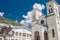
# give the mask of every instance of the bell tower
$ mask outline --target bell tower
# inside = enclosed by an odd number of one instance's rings
[[[48,40],[60,40],[60,22],[59,9],[59,4],[55,1],[57,0],[50,0],[50,1],[46,3],[47,13],[47,17],[48,29]]]
[[[54,14],[59,16],[59,4],[55,1],[57,0],[52,0],[46,3],[47,9],[47,15],[49,15]]]

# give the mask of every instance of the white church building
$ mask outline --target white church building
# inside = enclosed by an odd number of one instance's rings
[[[39,8],[37,4],[34,6],[33,10],[31,10],[32,16],[31,14],[32,18],[32,23],[31,21],[32,25],[32,28],[30,29],[24,26],[12,26],[13,29],[11,30],[10,34],[13,34],[11,36],[7,36],[5,40],[60,40],[60,5],[54,0],[52,0],[46,3],[47,12],[47,15],[43,15],[42,12],[42,8]],[[4,40],[4,38],[0,36],[0,40]],[[42,4],[43,8],[45,7],[43,6]],[[0,25],[0,27],[1,27],[1,26]]]
[[[35,14],[41,13],[41,10],[37,9],[36,8],[31,11],[33,12],[34,14],[33,14],[33,21],[32,21],[32,40],[60,40],[60,5],[55,0],[52,0],[46,3],[46,8],[47,8],[47,15],[41,15],[40,16]],[[38,7],[36,6],[36,7]],[[37,13],[37,12],[39,12]],[[39,18],[37,19],[37,18]],[[38,17],[37,17],[38,16]]]

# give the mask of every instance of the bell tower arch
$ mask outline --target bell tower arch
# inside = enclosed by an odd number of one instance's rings
[[[55,1],[57,0],[52,0],[46,3],[47,11],[47,15],[49,15],[54,14],[59,16],[59,4]]]

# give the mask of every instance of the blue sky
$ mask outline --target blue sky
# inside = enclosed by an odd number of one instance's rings
[[[34,3],[44,4],[45,6],[46,2],[50,1],[48,0],[0,0],[0,12],[4,12],[4,17],[11,19],[13,21],[17,20],[20,21],[24,19],[23,16],[23,15],[27,15],[27,12],[31,10]],[[43,11],[44,14],[46,14],[46,7]],[[57,1],[60,5],[60,1],[58,0]]]

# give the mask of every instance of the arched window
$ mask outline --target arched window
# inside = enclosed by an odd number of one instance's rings
[[[40,36],[38,31],[36,31],[34,35],[34,39],[36,40],[40,40]]]
[[[53,13],[53,9],[51,7],[49,10],[49,13]]]
[[[55,32],[53,28],[52,31],[52,37],[55,37]]]
[[[48,34],[45,30],[44,35],[44,40],[48,40]]]
[[[53,13],[53,9],[51,7],[51,13]]]
[[[49,8],[49,12],[50,14],[50,10]]]

